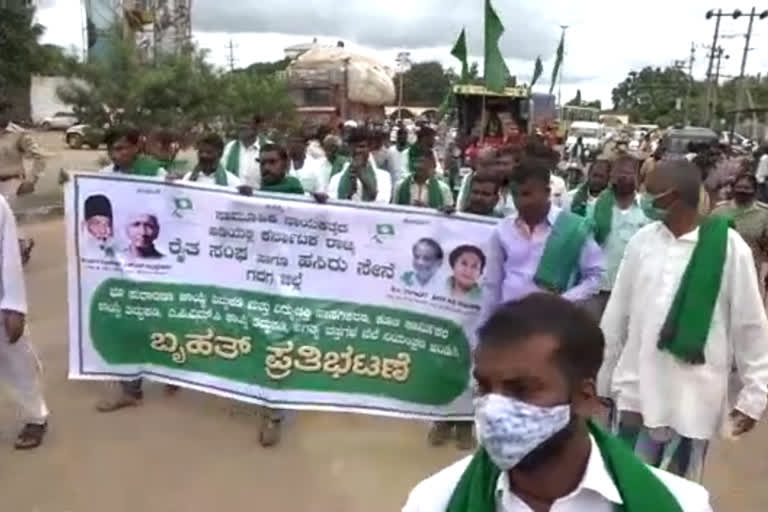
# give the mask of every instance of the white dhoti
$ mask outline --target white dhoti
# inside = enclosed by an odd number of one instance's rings
[[[12,178],[0,182],[0,193],[6,200],[14,214],[17,207],[18,197],[17,192],[19,187],[22,182],[21,178]],[[19,228],[19,237],[24,238],[23,232]]]
[[[0,326],[0,384],[9,391],[11,397],[21,409],[24,423],[43,424],[47,421],[49,412],[42,393],[41,376],[42,370],[40,362],[25,334],[14,344],[9,344],[7,334]]]

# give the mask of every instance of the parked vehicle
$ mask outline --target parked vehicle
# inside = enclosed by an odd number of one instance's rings
[[[47,117],[40,123],[40,127],[45,130],[65,130],[77,124],[78,121],[74,114],[70,112],[59,112]]]
[[[65,143],[72,149],[81,149],[85,145],[95,150],[99,148],[104,141],[105,132],[103,129],[95,128],[86,124],[79,124],[73,126],[66,130],[65,135]]]
[[[663,137],[663,142],[666,153],[673,155],[686,155],[689,151],[689,145],[692,141],[695,144],[706,144],[717,143],[719,140],[718,134],[709,128],[701,127],[684,127],[686,128],[673,129],[669,130]]]
[[[566,142],[566,150],[569,151],[576,143],[581,136],[585,149],[588,148],[595,152],[599,150],[601,145],[601,141],[603,137],[603,127],[599,122],[583,121],[576,121],[571,123]]]

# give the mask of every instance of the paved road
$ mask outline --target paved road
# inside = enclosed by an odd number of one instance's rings
[[[171,398],[164,395],[160,386],[150,386],[144,406],[107,415],[95,413],[93,405],[105,390],[104,384],[67,381],[67,311],[63,231],[61,219],[26,226],[39,243],[27,271],[32,339],[38,347],[44,365],[47,394],[53,413],[50,435],[42,449],[28,453],[13,452],[11,445],[19,420],[11,404],[0,397],[0,510],[6,512],[149,512],[225,510],[229,512],[279,511],[386,512],[398,510],[412,484],[462,455],[455,448],[431,449],[425,443],[426,426],[420,422],[341,414],[299,413],[285,431],[283,443],[274,449],[262,449],[257,442],[257,422],[252,407],[186,390]],[[757,512],[767,509],[768,487],[761,481],[768,476],[768,459],[763,451],[768,444],[768,429],[763,425],[752,435],[739,443],[715,446],[706,474],[707,484],[715,495],[716,511]]]

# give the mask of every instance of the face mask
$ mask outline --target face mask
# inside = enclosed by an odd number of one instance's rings
[[[645,215],[650,219],[656,221],[663,221],[666,217],[668,212],[667,209],[656,207],[654,204],[656,197],[647,193],[643,193],[641,197],[640,204]]]
[[[568,426],[571,416],[570,404],[546,408],[533,405],[508,397],[496,394],[489,394],[475,399],[475,423],[478,439],[496,466],[504,472],[513,468],[530,453],[553,436]]]

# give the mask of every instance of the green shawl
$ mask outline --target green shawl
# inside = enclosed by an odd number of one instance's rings
[[[262,183],[260,190],[264,192],[282,193],[291,194],[304,194],[304,190],[299,180],[295,177],[286,175],[280,182],[274,184],[268,185]]]
[[[236,140],[231,146],[226,162],[225,169],[230,172],[239,177],[240,159],[240,153],[242,146],[241,140]]]
[[[332,177],[340,172],[344,169],[344,165],[350,160],[342,155],[337,154],[331,162],[331,172],[330,176]]]
[[[573,198],[571,206],[571,212],[580,216],[585,217],[587,213],[587,208],[589,196],[589,191],[588,184],[585,182],[578,188]]]
[[[241,141],[237,138],[231,146],[231,147],[226,159],[225,169],[236,176],[239,176],[240,168],[240,151],[243,145]],[[257,140],[258,140],[260,147],[269,142],[269,140],[263,137],[259,136]]]
[[[721,284],[727,252],[728,231],[732,220],[725,217],[713,216],[704,220],[699,227],[698,240],[689,261],[661,331],[658,343],[658,348],[668,351],[681,360],[691,364],[705,364],[704,348],[708,335]]]
[[[582,250],[591,230],[591,221],[570,212],[563,210],[558,216],[549,235],[546,243],[534,277],[534,283],[543,289],[558,293],[565,292],[577,270]]]
[[[442,208],[444,205],[443,195],[440,187],[440,183],[437,178],[432,177],[427,181],[428,203],[429,207],[437,209]],[[397,191],[396,204],[403,205],[411,205],[411,186],[413,183],[413,175],[410,175],[402,181],[398,190]]]
[[[218,165],[214,173],[215,184],[221,186],[228,186],[227,171],[220,165]],[[196,182],[199,178],[200,174],[202,174],[202,170],[197,166],[192,172],[190,177],[190,181]]]
[[[623,501],[623,506],[617,506],[615,510],[626,512],[684,512],[672,493],[641,460],[637,458],[624,442],[608,434],[590,420],[587,427],[599,449],[605,465],[615,484]],[[496,508],[495,490],[501,472],[482,447],[477,452],[461,477],[450,499],[446,512],[494,512]]]
[[[459,196],[457,200],[457,206],[464,210],[468,206],[468,202],[471,192],[472,182],[474,175],[475,171],[473,171],[466,177],[466,185],[461,187]]]
[[[616,203],[614,193],[612,189],[606,188],[599,196],[595,204],[593,212],[593,228],[595,240],[600,246],[604,245],[611,231],[613,218],[613,211]]]
[[[358,179],[351,174],[350,169],[351,163],[345,166],[339,178],[339,182],[337,190],[337,197],[340,199],[350,199],[352,194],[353,186],[353,179]],[[365,167],[361,172],[361,180],[364,176],[367,181],[374,183],[378,186],[375,172],[370,163],[369,160]],[[362,194],[362,200],[367,202],[374,201],[376,197],[376,191],[372,194],[366,191],[365,187],[363,187]]]
[[[134,161],[131,170],[133,175],[156,177],[159,171],[162,167],[162,164],[157,160],[146,155],[139,155]]]

